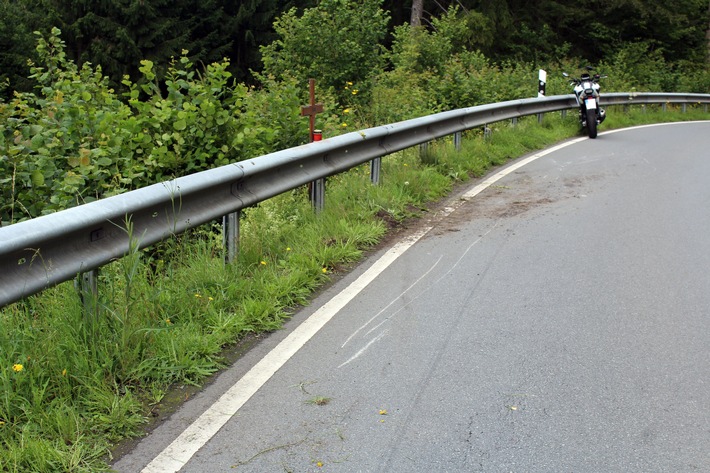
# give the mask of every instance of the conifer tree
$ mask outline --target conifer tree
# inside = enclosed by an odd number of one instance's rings
[[[12,90],[29,91],[34,83],[27,79],[29,73],[28,60],[35,58],[35,38],[32,32],[39,27],[42,19],[32,0],[21,2],[10,0],[0,0],[0,97],[10,97]]]

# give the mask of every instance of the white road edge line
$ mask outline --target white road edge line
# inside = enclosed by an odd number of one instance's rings
[[[254,366],[143,469],[141,473],[157,473],[178,472],[202,446],[206,444],[268,380],[330,320],[361,291],[400,256],[434,227],[427,227],[397,243],[351,284],[316,311]],[[527,157],[489,177],[462,196],[462,200],[469,200],[499,180],[523,166],[553,152],[588,139],[584,137],[568,141]]]
[[[301,324],[252,368],[141,471],[145,473],[162,473],[179,471],[201,447],[207,443],[221,428],[272,376],[284,364],[303,346],[337,313],[394,261],[432,228],[428,227],[406,238],[391,248],[366,271],[345,289],[336,295]]]

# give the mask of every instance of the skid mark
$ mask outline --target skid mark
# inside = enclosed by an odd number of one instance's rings
[[[376,337],[371,340],[362,348],[354,355],[342,364],[337,367],[341,368],[354,360],[364,353],[368,348],[383,337],[388,333],[388,328],[377,335]]]
[[[364,324],[360,327],[348,337],[341,347],[344,348],[349,342],[352,338],[388,309],[392,305],[408,292],[414,287],[434,269],[439,263],[444,256],[440,256],[438,260],[421,276],[404,291],[396,297],[386,306],[382,309],[374,316]]]
[[[497,222],[482,235],[470,244],[453,265],[441,276],[432,284],[427,287],[412,299],[365,333],[365,337],[369,335],[428,292],[433,288],[459,266],[461,262],[474,246],[480,242],[498,226],[500,222]],[[367,326],[389,308],[407,292],[415,286],[438,265],[441,260],[441,256],[434,265],[403,292],[395,298],[384,308],[354,332],[346,341],[341,348],[345,346],[355,335]],[[338,368],[345,366],[360,356],[375,342],[383,337],[390,329],[386,329],[371,340],[353,356],[345,362],[341,364]]]

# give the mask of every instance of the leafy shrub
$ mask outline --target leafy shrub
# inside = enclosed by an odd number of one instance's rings
[[[38,94],[16,93],[10,102],[0,102],[0,181],[1,189],[0,220],[4,225],[190,173],[262,155],[274,150],[301,144],[307,137],[303,120],[299,115],[300,95],[293,81],[269,81],[260,89],[232,83],[228,60],[208,65],[200,74],[187,57],[187,51],[169,65],[164,83],[157,83],[154,64],[147,60],[141,62],[142,81],[134,83],[125,77],[123,83],[127,91],[121,98],[108,84],[100,69],[84,63],[80,69],[66,57],[59,30],[55,28],[48,38],[39,37],[37,49],[41,64],[32,67],[32,77],[39,85]]]
[[[381,7],[382,0],[322,0],[316,7],[305,9],[300,18],[295,7],[288,11],[275,21],[274,27],[279,39],[261,49],[265,76],[271,75],[277,79],[292,77],[304,85],[309,78],[315,78],[325,89],[330,88],[337,92],[342,103],[347,103],[350,98],[343,88],[347,82],[357,84],[356,89],[364,89],[370,77],[383,69],[383,48],[381,44],[386,34],[389,17]]]

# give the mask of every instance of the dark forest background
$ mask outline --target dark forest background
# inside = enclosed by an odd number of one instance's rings
[[[35,85],[29,77],[28,59],[36,61],[34,30],[47,35],[53,26],[61,29],[68,57],[79,65],[87,62],[99,66],[115,85],[127,74],[132,81],[138,79],[141,60],[148,59],[158,65],[157,74],[163,74],[171,57],[179,57],[187,49],[191,62],[207,64],[229,57],[231,74],[240,82],[252,83],[256,81],[250,71],[261,71],[260,47],[269,44],[277,38],[273,26],[275,19],[292,9],[301,12],[320,3],[314,0],[0,0],[0,97],[8,97],[12,90],[29,91]],[[381,7],[391,15],[388,27],[391,34],[399,24],[417,24],[432,29],[433,19],[442,15],[450,6],[457,6],[470,27],[462,41],[496,62],[508,61],[543,62],[562,57],[577,57],[595,63],[611,57],[630,43],[643,43],[648,51],[660,54],[670,64],[706,64],[708,56],[708,2],[704,0],[678,0],[671,2],[660,0],[535,0],[458,0],[454,1],[420,0],[402,2],[384,0]],[[392,40],[392,34],[383,39],[385,49]]]

